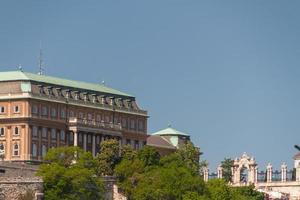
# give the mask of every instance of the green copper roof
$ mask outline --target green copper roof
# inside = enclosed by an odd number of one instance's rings
[[[134,97],[130,95],[111,88],[100,84],[96,84],[78,81],[71,80],[60,78],[50,76],[42,75],[19,71],[10,71],[8,72],[0,72],[0,81],[8,81],[25,80],[32,81],[49,84],[68,87],[76,88],[85,90],[89,90],[99,92],[118,95],[123,96]]]
[[[175,136],[173,135],[182,136],[188,136],[189,138],[189,135],[185,133],[179,131],[170,127],[167,128],[162,130],[161,130],[152,134],[153,135],[158,135],[162,136],[167,135],[171,135]]]

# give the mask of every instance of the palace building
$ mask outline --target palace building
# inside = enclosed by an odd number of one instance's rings
[[[102,141],[111,138],[117,139],[120,144],[129,144],[135,149],[139,149],[146,144],[147,136],[147,111],[140,109],[136,102],[135,97],[108,87],[102,84],[95,84],[30,73],[19,71],[14,71],[10,72],[0,72],[0,160],[9,161],[41,161],[49,148],[63,146],[78,146],[86,151],[90,151],[94,156],[99,152]]]

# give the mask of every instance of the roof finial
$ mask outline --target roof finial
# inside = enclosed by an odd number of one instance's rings
[[[101,83],[103,85],[105,85],[105,81],[103,79]]]
[[[40,40],[40,44],[39,57],[38,62],[39,70],[38,74],[41,75],[43,75],[43,70],[44,72],[43,65],[44,64],[43,61],[42,55],[43,57],[42,48],[42,44]]]
[[[23,72],[23,69],[20,63],[18,66],[18,70],[22,72]]]
[[[169,122],[168,124],[168,128],[171,128],[171,123]]]

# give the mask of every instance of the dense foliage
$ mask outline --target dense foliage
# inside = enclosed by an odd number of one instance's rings
[[[185,144],[175,152],[162,158],[154,148],[146,146],[140,151],[135,151],[129,146],[125,146],[120,149],[118,141],[112,140],[108,140],[102,143],[102,149],[94,159],[90,153],[84,152],[80,149],[75,147],[63,147],[49,150],[45,158],[46,164],[42,164],[38,173],[44,180],[45,199],[49,200],[60,199],[73,200],[89,199],[94,200],[103,199],[103,192],[104,188],[103,183],[100,177],[104,175],[115,175],[118,181],[118,185],[129,200],[263,200],[263,196],[260,192],[255,191],[253,187],[243,187],[233,188],[228,184],[228,180],[220,179],[216,179],[205,182],[199,173],[199,169],[206,166],[207,162],[199,161],[199,151],[190,143]],[[229,159],[224,162],[229,170],[231,162]]]
[[[47,163],[41,165],[37,174],[42,177],[44,182],[44,191],[45,199],[50,200],[64,199],[65,200],[80,200],[84,199],[95,200],[104,199],[102,197],[104,189],[102,180],[96,176],[95,177],[97,163],[90,153],[86,152],[76,147],[58,147],[60,148],[50,149],[45,157],[45,160]]]
[[[131,154],[123,151],[124,156],[121,161],[115,168],[115,174],[118,179],[118,183],[129,200],[263,200],[263,195],[260,193],[255,191],[253,187],[244,187],[234,188],[229,186],[227,181],[219,179],[210,180],[209,182],[205,183],[197,171],[199,168],[199,161],[195,162],[195,158],[197,155],[197,149],[193,147],[191,143],[188,143],[174,153],[164,157],[160,157],[156,150],[150,147],[146,147],[135,154],[131,150]]]
[[[115,166],[120,160],[120,148],[119,143],[117,140],[111,139],[109,139],[107,140],[101,144],[101,148],[99,153],[98,153],[96,157],[97,163],[97,173],[99,176],[104,175],[113,175]]]

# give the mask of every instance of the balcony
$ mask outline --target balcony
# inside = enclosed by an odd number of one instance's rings
[[[94,120],[81,119],[74,117],[70,117],[68,120],[69,127],[70,126],[76,126],[92,128],[107,129],[115,130],[117,131],[121,131],[122,129],[122,127],[120,123],[116,124],[111,123],[107,123],[103,121],[99,122]]]

